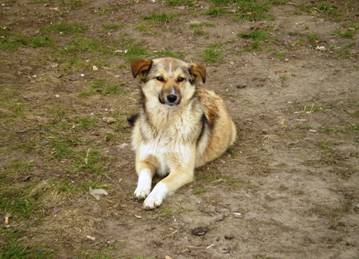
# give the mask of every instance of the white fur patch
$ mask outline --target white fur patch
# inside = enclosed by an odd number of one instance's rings
[[[158,183],[149,195],[145,200],[144,203],[144,208],[147,209],[153,209],[156,207],[160,206],[167,195],[168,193],[168,189],[166,185],[166,184],[159,182],[161,183]]]
[[[150,173],[149,169],[145,169],[141,171],[138,176],[138,180],[137,187],[134,193],[135,197],[139,199],[144,199],[149,194],[151,190],[152,178],[151,171]]]

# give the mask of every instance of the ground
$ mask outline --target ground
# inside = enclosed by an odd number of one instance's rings
[[[359,6],[357,1],[243,0],[125,0],[121,1],[57,0],[2,0],[0,9],[0,215],[2,219],[0,233],[0,258],[164,258],[168,256],[172,258],[359,258]],[[214,90],[224,98],[238,128],[239,136],[234,146],[222,157],[196,171],[196,180],[168,198],[159,209],[148,211],[142,210],[142,203],[133,198],[136,181],[133,153],[129,145],[131,129],[125,119],[138,110],[138,86],[131,76],[129,63],[137,57],[172,56],[205,64],[208,72],[206,87]],[[102,188],[109,193],[98,200],[89,194],[89,189]]]

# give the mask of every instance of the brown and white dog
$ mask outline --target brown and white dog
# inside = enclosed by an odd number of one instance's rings
[[[158,58],[151,60],[138,60],[131,65],[133,76],[140,78],[140,87],[142,106],[139,114],[135,121],[132,136],[132,146],[136,153],[136,171],[138,175],[138,182],[134,195],[140,199],[144,199],[144,209],[152,209],[160,205],[166,196],[173,193],[180,187],[192,181],[194,176],[194,169],[203,165],[208,162],[217,158],[226,151],[229,146],[234,143],[236,136],[236,127],[227,111],[223,100],[212,91],[202,88],[201,84],[206,81],[206,69],[200,64],[190,64],[174,58]],[[152,179],[155,173],[165,177],[151,191]]]

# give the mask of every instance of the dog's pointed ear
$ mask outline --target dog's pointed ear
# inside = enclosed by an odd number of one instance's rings
[[[131,64],[131,69],[133,77],[135,78],[139,75],[146,75],[149,71],[151,68],[152,64],[152,60],[144,59],[140,59],[135,61]]]
[[[190,65],[189,71],[190,73],[195,79],[194,81],[196,81],[196,79],[200,77],[203,83],[207,82],[206,81],[206,68],[201,64],[196,64],[194,63]]]

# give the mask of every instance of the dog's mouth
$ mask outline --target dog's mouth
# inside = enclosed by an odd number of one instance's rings
[[[161,95],[159,95],[159,102],[162,104],[170,106],[175,106],[180,104],[181,100],[180,96],[173,94],[169,94],[164,97]]]

